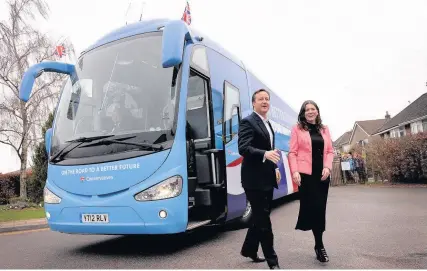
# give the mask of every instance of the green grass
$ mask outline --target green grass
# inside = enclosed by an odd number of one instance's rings
[[[45,213],[44,208],[27,208],[29,209],[17,210],[0,210],[0,222],[7,222],[19,220],[36,219],[45,217]]]

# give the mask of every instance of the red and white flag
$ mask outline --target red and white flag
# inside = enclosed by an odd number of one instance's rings
[[[66,55],[65,48],[63,45],[60,45],[56,46],[55,54],[59,56],[59,58],[62,58],[62,56]]]
[[[188,1],[187,1],[185,9],[183,13],[183,15],[181,19],[187,23],[189,26],[191,23],[191,18],[190,7]]]

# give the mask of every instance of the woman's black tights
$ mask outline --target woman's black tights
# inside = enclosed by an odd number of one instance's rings
[[[323,242],[323,231],[317,230],[313,230],[313,234],[315,239],[315,247],[318,248],[322,248],[324,247]]]

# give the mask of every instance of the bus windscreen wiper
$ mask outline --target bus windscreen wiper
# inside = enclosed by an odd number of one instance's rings
[[[102,135],[104,136],[85,137],[81,137],[73,140],[65,141],[70,144],[68,144],[60,150],[59,151],[55,153],[55,155],[51,157],[50,161],[53,161],[58,160],[58,162],[62,160],[64,156],[82,144],[86,142],[90,142],[96,140],[111,137],[115,135]],[[64,152],[69,146],[73,146],[72,148],[65,152]]]
[[[164,149],[162,145],[159,145],[147,143],[139,143],[127,142],[118,140],[110,139],[102,139],[102,140],[95,142],[91,144],[86,145],[83,147],[88,147],[98,145],[108,145],[113,143],[116,144],[132,145],[140,147],[140,148],[145,150],[150,149],[157,151],[158,150],[162,150]]]

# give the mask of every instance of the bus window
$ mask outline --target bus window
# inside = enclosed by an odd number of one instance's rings
[[[209,76],[209,69],[206,51],[207,50],[203,47],[196,46],[193,52],[191,59],[191,66],[195,68],[199,71],[204,72],[202,73],[208,76]]]
[[[235,87],[229,83],[225,81],[224,88],[224,94],[225,98],[224,107],[224,122],[225,128],[224,126],[225,136],[225,143],[227,143],[233,139],[238,133],[238,129],[240,120],[240,113],[239,90]]]
[[[188,84],[187,105],[187,123],[191,131],[192,137],[195,140],[200,139],[204,139],[209,137],[209,132],[208,121],[209,123],[208,115],[207,98],[206,100],[207,88],[208,84],[206,80],[195,73],[191,70]]]

